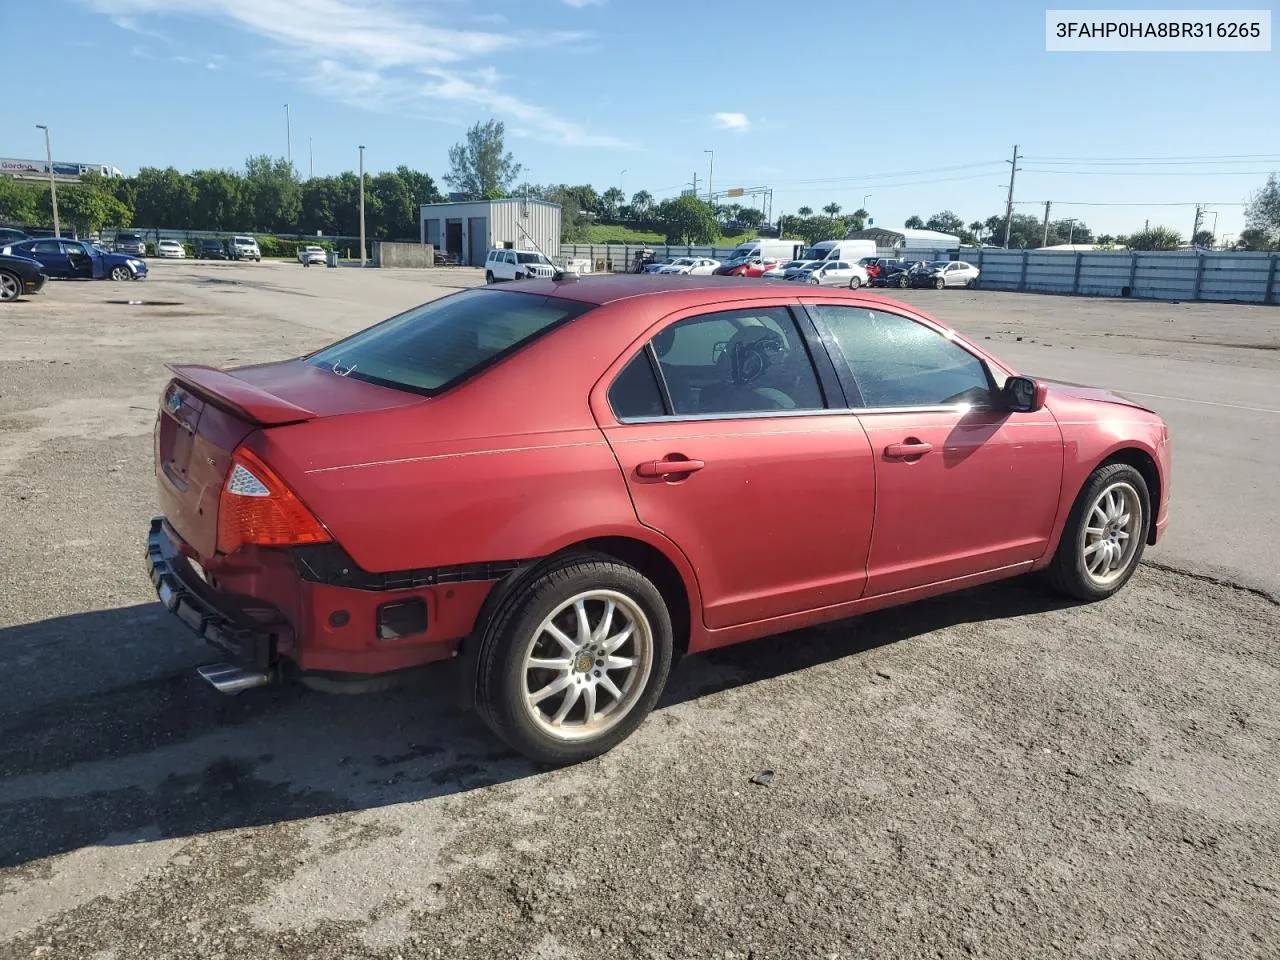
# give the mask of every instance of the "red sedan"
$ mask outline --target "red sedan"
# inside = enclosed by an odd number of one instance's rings
[[[745,261],[737,263],[727,263],[715,271],[717,275],[736,277],[759,278],[767,271],[776,267],[782,262],[774,258],[768,258],[752,257]]]
[[[865,293],[695,277],[627,276],[530,281],[466,291],[427,303],[302,358],[230,370],[178,365],[161,401],[154,442],[161,515],[153,521],[147,552],[151,578],[167,608],[222,651],[228,663],[201,668],[213,685],[230,692],[287,676],[352,680],[447,660],[456,664],[460,693],[510,745],[543,762],[571,763],[609,750],[637,727],[658,700],[674,658],[1036,570],[1069,596],[1094,601],[1120,590],[1167,524],[1171,457],[1168,429],[1152,411],[1109,392],[1025,378],[942,324],[900,303]]]

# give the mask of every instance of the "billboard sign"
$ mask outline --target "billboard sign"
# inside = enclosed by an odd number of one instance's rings
[[[0,173],[13,174],[26,173],[43,174],[47,173],[47,166],[46,162],[4,158],[0,158]]]

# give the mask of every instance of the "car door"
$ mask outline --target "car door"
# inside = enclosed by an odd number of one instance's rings
[[[96,272],[93,256],[90,251],[83,243],[63,240],[62,244],[63,252],[67,259],[68,271],[68,276],[85,279],[96,276],[101,277],[101,262],[98,263]]]
[[[51,277],[64,278],[71,276],[69,260],[63,250],[61,242],[56,239],[40,239],[32,242],[24,255],[29,256],[42,264],[47,275]]]
[[[847,379],[845,386],[873,448],[877,490],[874,535],[868,561],[867,596],[889,593],[1025,563],[1045,554],[1054,524],[1062,477],[1064,451],[1060,429],[1049,411],[1011,412],[1003,408],[994,369],[952,334],[918,319],[886,310],[832,303],[808,302],[814,322],[835,347],[837,367]]]
[[[827,268],[824,275],[823,286],[847,286],[851,273],[848,263],[843,261],[838,261]]]
[[[697,573],[706,627],[716,629],[859,599],[863,591],[874,503],[874,471],[869,443],[857,417],[848,410],[829,358],[804,331],[806,316],[774,301],[728,310],[695,309],[671,315],[651,329],[651,338],[616,361],[594,391],[591,406],[624,474],[640,522],[666,535],[686,555]]]

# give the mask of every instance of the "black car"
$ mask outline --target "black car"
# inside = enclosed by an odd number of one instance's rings
[[[872,278],[869,285],[875,287],[900,287],[904,288],[910,285],[908,274],[917,262],[893,258],[883,258],[878,261],[879,270],[876,276]]]
[[[38,292],[45,284],[47,277],[42,266],[38,261],[23,256],[9,256],[0,254],[0,302],[14,301],[24,294]]]
[[[194,257],[198,259],[208,259],[225,260],[229,259],[228,253],[222,242],[213,238],[202,238],[196,242],[194,250]]]
[[[20,242],[30,238],[26,232],[18,229],[5,227],[0,227],[0,245]]]

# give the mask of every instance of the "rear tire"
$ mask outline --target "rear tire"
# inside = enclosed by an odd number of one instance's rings
[[[940,277],[934,280],[934,288],[940,290],[945,288],[946,282],[944,278]]]
[[[1104,599],[1119,591],[1131,578],[1143,554],[1151,520],[1150,494],[1142,474],[1129,464],[1114,463],[1096,469],[1085,483],[1070,512],[1054,557],[1046,572],[1049,583],[1058,591],[1070,597],[1088,602]]]
[[[851,278],[849,285],[849,289],[854,290],[859,289],[861,285],[861,281],[859,277],[855,276]]]
[[[476,703],[479,714],[498,737],[533,761],[557,766],[577,763],[603,754],[627,738],[653,709],[664,687],[672,661],[673,637],[669,613],[660,591],[637,570],[604,555],[578,553],[557,558],[512,590],[496,609],[483,634],[478,655]],[[534,695],[553,689],[535,702]]]
[[[21,295],[23,288],[22,280],[18,274],[5,270],[0,270],[0,302],[10,302],[18,299]]]
[[[897,284],[899,288],[906,289],[909,285],[909,279],[904,275],[899,278],[899,279]]]
[[[977,278],[971,278],[966,281],[966,289],[976,289],[977,285]]]
[[[489,285],[493,284],[495,280],[493,273],[490,271],[486,271],[485,276],[485,283]]]

